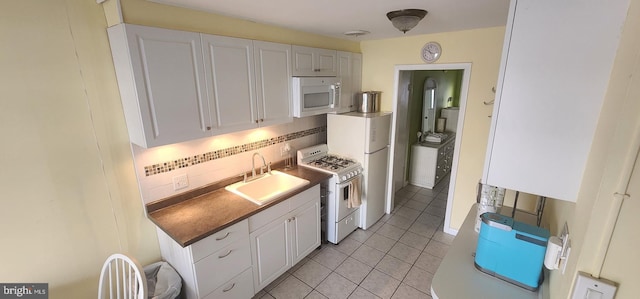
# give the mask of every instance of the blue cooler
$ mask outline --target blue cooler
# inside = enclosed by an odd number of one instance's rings
[[[510,217],[495,213],[485,213],[480,216],[482,220],[475,257],[475,267],[481,271],[522,287],[532,291],[536,291],[543,279],[542,270],[547,244],[550,234],[549,230],[516,221]]]

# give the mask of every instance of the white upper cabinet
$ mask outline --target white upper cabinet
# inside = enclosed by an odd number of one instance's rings
[[[337,50],[332,50],[324,49],[300,46],[296,46],[292,46],[293,52],[293,76],[337,76]]]
[[[205,68],[206,83],[210,105],[211,122],[214,129],[221,133],[225,133],[255,128],[257,118],[256,95],[254,79],[255,70],[253,60],[253,44],[251,40],[202,34],[202,39]]]
[[[144,147],[149,147],[185,141],[209,136],[209,111],[204,79],[204,73],[200,35],[195,33],[121,24],[108,29],[113,58],[130,139],[134,143]]]
[[[589,1],[588,5],[580,1],[512,0],[506,32],[500,75],[498,79],[497,90],[483,178],[483,182],[492,185],[568,201],[576,201],[609,79],[629,1],[625,0],[601,0]]]
[[[291,45],[282,44],[259,41],[253,41],[254,46],[255,68],[256,73],[257,117],[261,126],[271,125],[293,121],[292,103],[291,68]]]
[[[355,111],[357,106],[357,94],[361,91],[362,63],[362,58],[361,54],[341,51],[337,51],[337,62],[338,60],[337,68],[338,72],[337,76],[341,78],[341,96],[339,106],[338,113],[342,113],[346,112]]]
[[[114,62],[131,142],[146,147],[163,145],[292,121],[291,84],[291,45],[280,44],[126,24],[119,24],[108,29]]]

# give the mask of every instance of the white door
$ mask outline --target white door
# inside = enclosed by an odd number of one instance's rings
[[[337,54],[337,75],[341,80],[341,92],[338,113],[349,112],[353,104],[352,101],[353,96],[352,91],[352,72],[351,53],[349,52],[338,51]]]
[[[291,45],[258,41],[254,41],[254,57],[256,70],[256,86],[258,119],[260,127],[293,121],[292,107],[291,66]]]
[[[553,1],[520,0],[512,2],[510,16],[512,23],[508,24],[500,74],[488,145],[483,182],[492,185],[563,200],[575,201],[579,191],[613,64],[628,6],[628,1],[589,1],[589,5],[576,1]]]
[[[211,119],[215,130],[214,134],[220,134],[248,129],[257,127],[256,119],[257,111],[256,102],[253,45],[251,40],[202,34],[202,39],[205,65],[206,83],[210,101]]]
[[[323,76],[337,76],[337,51],[333,50],[323,49],[316,49],[315,53],[317,57],[315,58],[317,69],[319,69],[318,75]]]
[[[337,76],[337,51],[333,50],[324,49],[300,46],[296,46],[292,46],[293,58],[293,76]]]
[[[199,34],[194,33],[132,25],[123,25],[126,31],[126,35],[134,78],[122,78],[134,81],[137,99],[123,99],[125,107],[138,104],[140,109],[124,109],[126,110],[139,111],[145,138],[136,141],[139,145],[149,147],[180,142],[210,136],[207,130],[209,119],[207,97],[204,84],[201,43]],[[119,35],[121,28],[110,29],[110,34]],[[120,66],[116,60],[116,70],[130,67],[125,65]],[[112,45],[120,42],[112,39]],[[122,72],[118,72],[119,82]],[[114,48],[114,56],[118,52]],[[137,138],[132,135],[132,140]]]
[[[293,76],[311,76],[316,75],[314,64],[314,54],[313,48],[298,46],[292,46],[293,56]]]
[[[251,249],[253,262],[254,284],[256,290],[262,289],[282,274],[292,266],[291,261],[291,254],[289,246],[290,242],[289,237],[289,216],[285,215],[272,223],[261,228],[250,234]]]
[[[365,171],[365,184],[363,190],[366,190],[363,204],[360,209],[361,213],[361,226],[363,229],[367,229],[378,221],[385,214],[386,183],[388,167],[388,147],[384,147],[383,149],[373,153],[365,155],[364,165]]]
[[[362,54],[358,53],[351,53],[351,66],[352,64],[351,73],[351,104],[350,111],[356,111],[358,103],[358,95],[362,90]]]
[[[365,141],[365,153],[370,153],[375,152],[389,145],[390,138],[391,114],[387,114],[374,117],[366,118]]]
[[[320,245],[320,206],[319,199],[316,199],[295,211],[290,219],[291,219],[291,234],[292,265],[294,265],[314,250]]]

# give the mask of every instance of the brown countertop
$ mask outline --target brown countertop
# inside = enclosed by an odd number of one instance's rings
[[[190,245],[204,238],[251,216],[309,188],[314,186],[330,177],[330,174],[301,167],[296,167],[295,169],[286,171],[281,169],[279,171],[308,180],[309,184],[292,193],[285,195],[262,206],[256,204],[224,189],[225,186],[239,180],[238,177],[209,185],[158,201],[146,205],[148,218],[183,247]]]

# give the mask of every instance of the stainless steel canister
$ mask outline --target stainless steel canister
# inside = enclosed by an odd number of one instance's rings
[[[366,113],[379,112],[381,104],[381,91],[365,91],[360,94],[359,99],[358,108],[358,112]]]

